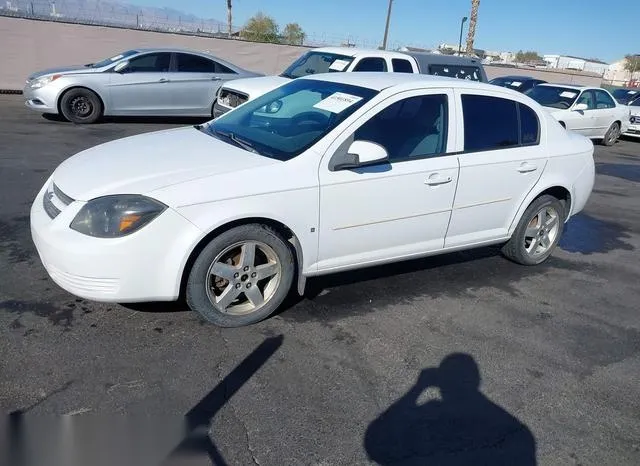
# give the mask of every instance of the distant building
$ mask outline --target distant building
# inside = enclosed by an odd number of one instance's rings
[[[634,85],[640,81],[640,68],[636,71],[632,73],[632,72],[625,70],[626,59],[623,58],[611,64],[604,75],[604,79],[610,81],[614,85],[625,86]]]
[[[609,69],[609,64],[598,60],[580,58],[580,57],[557,55],[544,55],[543,58],[549,68],[565,69],[570,70],[575,70],[595,73],[603,76]]]

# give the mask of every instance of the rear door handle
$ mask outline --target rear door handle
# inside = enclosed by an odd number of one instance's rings
[[[438,174],[434,174],[430,176],[429,177],[424,183],[428,185],[433,186],[449,183],[452,181],[452,177],[444,177]]]
[[[518,171],[521,173],[527,173],[531,172],[536,171],[538,167],[535,165],[530,164],[526,162],[524,163],[523,163],[519,166]]]
[[[160,78],[158,82],[163,83],[169,82],[169,79],[165,78]]]
[[[214,81],[219,81],[223,79],[219,77],[218,77],[212,77],[211,80]]]

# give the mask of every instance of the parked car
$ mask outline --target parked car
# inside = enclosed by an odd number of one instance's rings
[[[601,88],[578,86],[547,84],[541,84],[528,91],[527,95],[549,109],[552,115],[567,129],[599,141],[608,146],[615,144],[621,134],[626,131],[629,123],[630,112],[628,108],[617,103],[608,91]]]
[[[489,83],[496,85],[509,88],[523,93],[531,89],[537,85],[546,83],[546,81],[530,77],[513,75],[514,76],[505,76],[492,79]]]
[[[96,63],[40,71],[29,76],[24,89],[24,97],[28,108],[46,114],[60,114],[69,121],[76,123],[95,123],[101,116],[112,115],[159,116],[212,116],[213,103],[218,89],[223,83],[233,79],[260,76],[206,53],[179,49],[136,49],[123,52]]]
[[[564,130],[539,104],[521,93],[482,83],[429,76],[389,73],[337,73],[303,77],[289,82],[208,123],[129,137],[91,148],[65,160],[46,181],[31,208],[31,234],[45,268],[56,283],[73,294],[98,301],[128,302],[185,299],[191,309],[220,326],[238,326],[257,322],[275,312],[295,282],[301,294],[307,277],[499,243],[505,256],[518,263],[531,266],[546,261],[558,243],[566,221],[584,208],[594,185],[594,146],[586,137]]]
[[[640,89],[636,88],[621,88],[613,90],[612,95],[615,98],[617,102],[623,105],[628,105],[632,102],[640,98]]]
[[[296,78],[321,73],[344,72],[388,72],[438,75],[488,82],[482,62],[473,58],[416,52],[395,52],[342,47],[328,47],[310,50],[297,59],[281,75],[237,80],[221,87],[214,108],[214,117],[219,116],[238,106]]]
[[[636,138],[640,138],[640,98],[636,98],[628,104],[630,112],[629,125],[628,129],[623,133],[624,135]]]

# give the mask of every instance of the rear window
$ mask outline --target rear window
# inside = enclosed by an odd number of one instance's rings
[[[393,70],[394,72],[405,73],[413,73],[413,69],[411,64],[408,60],[395,58],[393,59],[392,60]]]
[[[429,74],[439,76],[454,77],[456,78],[477,81],[482,81],[480,70],[478,67],[472,66],[450,65],[439,65],[433,64],[429,66]]]

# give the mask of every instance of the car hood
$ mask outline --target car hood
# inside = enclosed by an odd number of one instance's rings
[[[240,92],[249,96],[249,99],[253,99],[270,91],[280,86],[281,85],[291,81],[291,79],[280,76],[266,76],[260,77],[234,80],[224,85],[223,88]]]
[[[53,74],[65,74],[92,73],[101,72],[104,68],[93,68],[87,67],[83,65],[73,65],[71,66],[67,66],[47,69],[36,72],[28,76],[27,80],[30,81],[37,78],[48,75]]]
[[[274,164],[278,161],[243,150],[204,133],[193,127],[185,127],[128,137],[103,144],[79,153],[63,162],[54,172],[53,181],[60,190],[74,199],[85,201],[105,195],[120,194],[147,194],[164,187],[210,176]]]

